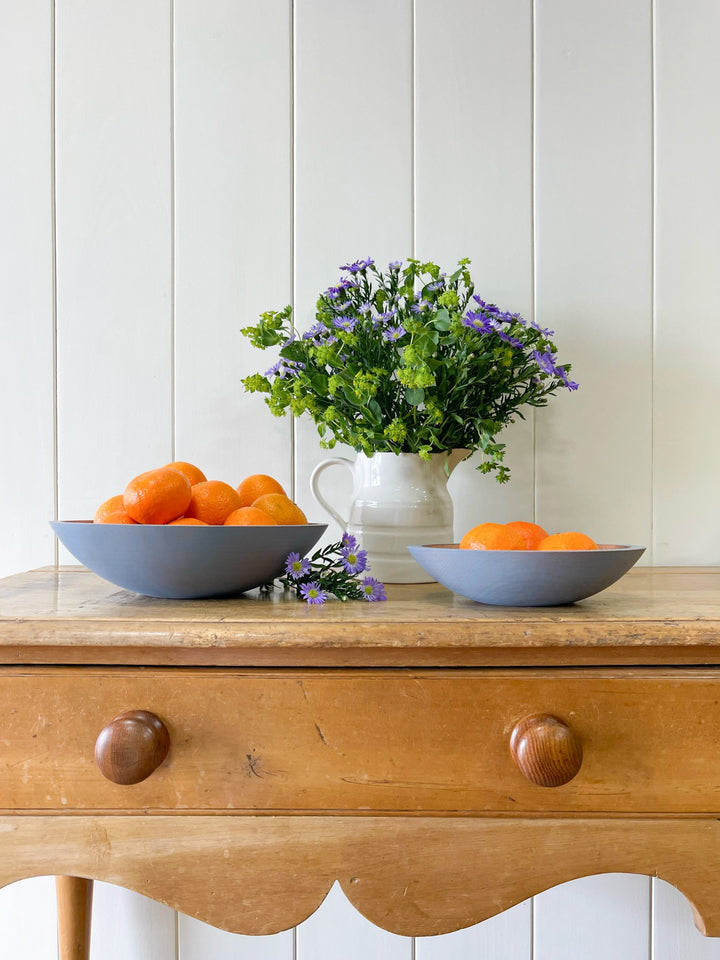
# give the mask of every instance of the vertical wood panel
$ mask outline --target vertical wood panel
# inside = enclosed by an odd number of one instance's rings
[[[251,0],[213,0],[200,4],[190,0],[175,2],[176,388],[176,457],[197,462],[210,478],[225,480],[235,486],[247,475],[260,472],[273,475],[291,490],[290,420],[273,418],[260,396],[244,393],[240,378],[272,365],[268,355],[254,349],[239,330],[256,322],[261,311],[290,302],[292,291],[291,248],[291,5],[287,0],[259,5]]]
[[[0,889],[0,929],[2,933],[2,944],[0,956],[9,960],[49,960],[57,955],[57,916],[54,877],[47,876],[23,880]]]
[[[170,2],[131,0],[121,5],[104,0],[56,0],[56,109],[58,348],[58,494],[61,519],[90,517],[101,500],[122,490],[131,476],[171,459],[171,439],[171,38]],[[116,888],[99,888],[95,909],[95,940],[106,943],[99,956],[175,960],[167,941],[168,912],[161,906]],[[132,944],[123,955],[122,929]]]
[[[387,932],[370,923],[349,903],[337,882],[316,912],[296,928],[297,946],[296,960],[327,960],[338,957],[348,960],[412,960],[412,939]]]
[[[717,53],[717,38],[720,31],[720,5],[714,0],[694,0],[686,5],[660,0],[655,4],[656,144],[656,311],[654,456],[655,528],[655,557],[658,563],[720,563],[720,513],[717,508],[720,461],[717,420],[720,392],[717,359],[720,349],[720,178],[720,125],[717,120],[720,97],[720,64]]]
[[[481,3],[455,0],[438,4],[430,0],[416,0],[415,102],[416,106],[416,244],[418,257],[436,261],[450,272],[459,258],[470,257],[476,290],[483,298],[532,320],[532,8],[526,0],[485,0]],[[459,467],[448,485],[454,502],[456,536],[483,521],[533,520],[534,505],[532,410],[505,431],[499,439],[507,444],[506,461],[512,472],[510,484],[502,485],[476,471],[477,457]]]
[[[56,26],[58,331],[58,445],[60,518],[89,518],[102,500],[123,490],[130,477],[171,459],[170,160],[171,99],[170,82],[171,29],[169,0],[131,0],[119,5],[108,0],[57,0]]]
[[[601,5],[588,0],[544,0],[536,5],[535,45],[536,107],[536,307],[538,323],[555,330],[560,362],[570,361],[580,388],[574,395],[564,391],[536,416],[538,522],[555,530],[579,529],[604,542],[651,544],[651,183],[651,8],[647,0],[609,0]]]
[[[232,960],[294,960],[293,930],[289,930],[270,936],[248,936],[233,934],[219,930],[201,922],[183,915],[178,916],[178,935],[179,947],[178,960]]]
[[[470,928],[439,937],[416,938],[416,960],[532,960],[532,901],[529,900],[498,915]]]
[[[54,512],[53,440],[53,388],[52,169],[52,45],[51,6],[44,0],[30,0],[22,4],[0,0],[0,231],[0,356],[3,360],[0,387],[0,448],[4,465],[0,475],[0,512],[3,530],[0,563],[0,576],[52,562],[54,554],[53,539],[48,523]]]
[[[603,960],[649,960],[650,878],[629,875],[609,874],[584,878],[560,885],[535,897],[535,923],[533,960]]]
[[[91,945],[91,956],[109,960],[177,960],[175,911],[167,907],[134,892],[102,882],[96,882],[94,888]]]
[[[383,268],[393,259],[403,259],[412,253],[411,98],[412,0],[367,0],[359,8],[328,0],[304,0],[295,9],[295,321],[301,331],[313,322],[317,295],[340,278],[339,266],[370,255]],[[330,454],[319,447],[315,425],[303,418],[297,421],[296,483],[298,500],[311,519],[323,519],[309,492],[309,476],[316,463]],[[349,489],[344,470],[326,474],[328,497],[346,512]],[[354,458],[354,452],[337,447],[333,453]],[[339,535],[333,524],[327,535],[335,540]]]
[[[653,886],[653,950],[651,960],[720,960],[720,938],[708,938],[703,936],[694,925],[691,905],[682,893],[667,882],[654,878],[652,882]]]

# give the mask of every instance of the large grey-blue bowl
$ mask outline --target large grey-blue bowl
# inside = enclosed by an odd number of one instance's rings
[[[544,551],[530,550],[487,550],[459,549],[457,544],[441,545],[412,545],[407,548],[418,564],[440,583],[457,594],[480,603],[508,606],[553,606],[573,603],[594,595],[616,582],[635,564],[644,552],[646,547],[600,544],[597,550]]]
[[[291,551],[303,556],[315,545],[327,528],[326,524],[259,526],[221,526],[114,524],[98,524],[87,521],[57,521],[50,523],[58,538],[76,559],[107,581],[127,590],[152,597],[182,599],[190,599],[240,593],[270,582],[283,573],[286,559]]]

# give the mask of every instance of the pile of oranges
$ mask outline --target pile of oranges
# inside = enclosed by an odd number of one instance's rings
[[[459,545],[461,549],[490,550],[538,550],[543,551],[566,550],[591,550],[598,549],[597,544],[587,535],[574,531],[550,535],[539,525],[525,521],[515,521],[505,524],[487,522],[474,527],[465,534]]]
[[[94,523],[192,525],[277,525],[304,524],[308,522],[304,512],[288,497],[280,483],[269,475],[255,474],[245,478],[236,488],[220,480],[208,480],[198,467],[183,461],[175,461],[162,467],[145,472],[133,478],[122,493],[109,498],[96,510]]]

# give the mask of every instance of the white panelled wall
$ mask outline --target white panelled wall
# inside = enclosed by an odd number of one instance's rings
[[[450,266],[467,255],[481,295],[555,330],[561,361],[571,360],[580,389],[506,430],[513,481],[503,488],[464,463],[451,479],[458,533],[481,520],[533,519],[552,528],[579,528],[605,541],[647,543],[647,563],[720,564],[720,445],[716,411],[720,404],[720,60],[716,53],[720,8],[713,0],[232,0],[0,0],[0,530],[0,576],[56,561],[48,519],[87,517],[133,475],[177,457],[198,463],[210,476],[235,482],[254,471],[275,474],[314,517],[308,478],[323,452],[311,424],[272,418],[259,397],[243,394],[240,377],[271,365],[239,332],[262,311],[294,302],[300,328],[311,322],[316,294],[338,278],[338,265],[369,254],[380,264],[413,255]],[[370,926],[335,886],[317,912],[296,929],[256,939],[220,932],[133,893],[97,884],[92,956],[106,960],[596,960],[720,960],[720,942],[700,937],[684,897],[660,879],[613,875],[584,878],[546,892],[472,929],[413,941]],[[51,878],[32,878],[0,891],[0,957],[45,960],[55,954],[54,888]]]

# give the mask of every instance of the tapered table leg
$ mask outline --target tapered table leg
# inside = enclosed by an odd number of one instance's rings
[[[58,960],[89,960],[92,912],[93,880],[69,876],[56,876],[56,890],[58,914]]]

